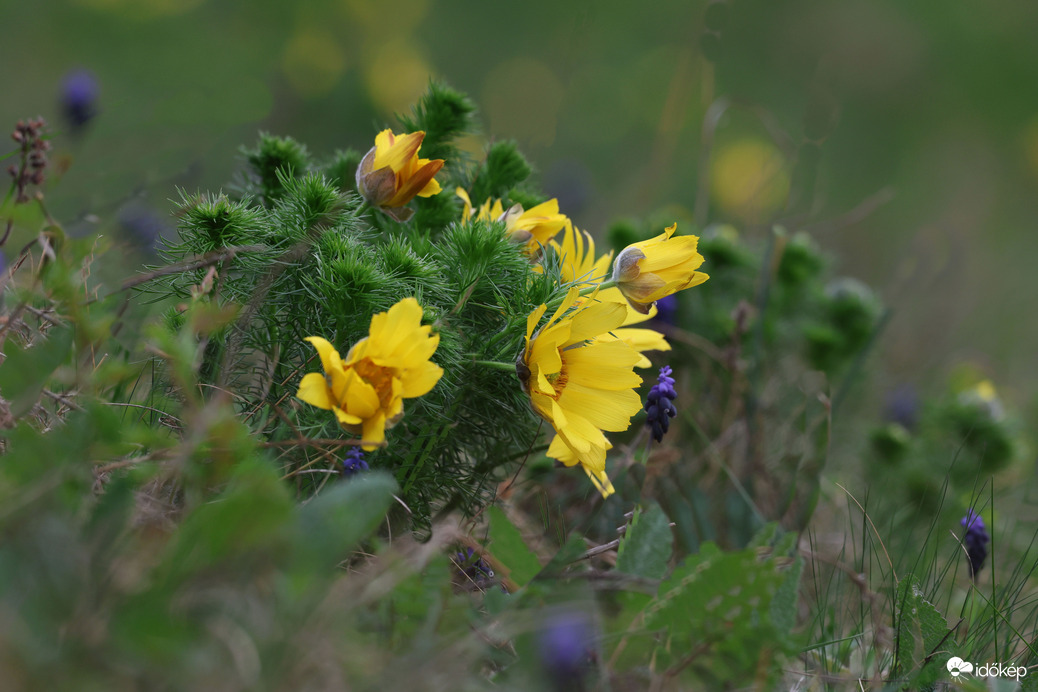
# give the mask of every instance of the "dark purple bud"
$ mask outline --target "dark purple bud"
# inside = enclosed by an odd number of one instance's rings
[[[960,525],[966,529],[963,541],[969,562],[971,580],[976,580],[977,575],[982,567],[988,554],[988,544],[991,538],[980,515],[969,509],[965,517],[960,520]]]
[[[588,617],[584,614],[572,611],[565,611],[550,616],[545,622],[539,634],[539,651],[542,667],[555,688],[561,690],[576,690],[583,689],[582,680],[589,668],[593,653],[593,638],[592,627]]]
[[[342,475],[345,477],[350,477],[370,469],[364,458],[364,454],[360,447],[352,447],[347,453],[343,461]]]
[[[98,84],[92,73],[86,70],[76,70],[67,74],[62,84],[61,95],[62,112],[72,132],[79,132],[97,113],[96,104],[98,93]]]
[[[663,437],[669,430],[670,419],[676,416],[677,412],[673,402],[678,396],[674,388],[675,380],[671,377],[672,369],[668,366],[663,366],[659,372],[658,383],[652,387],[648,395],[645,407],[647,414],[647,423],[652,429],[652,436],[658,442],[662,442]]]

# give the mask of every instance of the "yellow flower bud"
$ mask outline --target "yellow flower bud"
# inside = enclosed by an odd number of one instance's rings
[[[374,147],[367,152],[357,169],[356,180],[358,191],[371,205],[379,208],[402,223],[411,217],[413,210],[402,208],[416,196],[427,197],[440,193],[441,187],[434,177],[444,165],[444,160],[419,159],[418,151],[426,134],[422,131],[396,136],[388,129],[377,134]]]
[[[613,281],[633,308],[644,314],[648,312],[656,301],[680,290],[701,284],[709,278],[706,274],[696,271],[705,259],[697,251],[698,237],[693,235],[671,238],[677,229],[675,223],[657,237],[628,246],[617,257],[613,266]]]

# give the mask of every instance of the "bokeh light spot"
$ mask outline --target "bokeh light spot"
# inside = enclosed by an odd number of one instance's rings
[[[325,30],[310,28],[297,31],[290,39],[285,48],[282,60],[282,69],[292,87],[299,93],[305,96],[319,96],[327,93],[333,89],[346,69],[347,63],[344,52],[334,37]]]
[[[364,25],[364,35],[369,38],[379,40],[411,34],[421,23],[428,13],[428,0],[342,0],[342,6],[346,11],[345,16]],[[392,21],[387,21],[387,17],[391,17]]]
[[[501,63],[486,76],[481,99],[490,123],[490,131],[505,137],[514,137],[525,143],[549,146],[554,142],[559,111],[564,95],[563,86],[552,70],[545,64],[531,58],[521,57]]]
[[[780,151],[771,143],[755,138],[745,138],[724,146],[717,153],[712,164],[711,189],[714,199],[724,211],[748,222],[759,222],[781,208],[788,195],[790,183],[785,160]]]
[[[383,44],[370,54],[370,61],[365,72],[365,78],[369,93],[374,103],[382,110],[389,113],[404,112],[424,93],[430,78],[430,67],[412,39],[408,40],[400,39]]]
[[[1023,135],[1023,145],[1024,151],[1030,172],[1036,177],[1038,177],[1038,116],[1034,116],[1025,128]]]

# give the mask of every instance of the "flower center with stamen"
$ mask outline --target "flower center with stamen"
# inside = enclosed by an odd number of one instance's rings
[[[558,349],[561,362],[561,367],[559,372],[546,375],[546,378],[552,386],[555,392],[553,399],[558,400],[562,392],[565,388],[569,378],[567,365],[564,355],[564,349],[560,348]]]
[[[382,407],[388,406],[393,396],[393,389],[392,385],[395,373],[394,369],[376,365],[368,358],[363,358],[351,367],[369,384],[374,388]]]

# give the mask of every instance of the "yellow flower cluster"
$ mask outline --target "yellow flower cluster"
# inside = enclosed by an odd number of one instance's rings
[[[556,433],[547,454],[568,466],[580,464],[605,498],[615,491],[605,472],[605,455],[611,445],[602,431],[623,431],[629,427],[631,418],[642,406],[635,389],[642,381],[632,368],[652,365],[643,352],[671,348],[663,335],[652,329],[629,327],[655,315],[655,301],[678,290],[702,283],[709,277],[696,271],[704,259],[696,252],[698,238],[689,235],[669,241],[677,226],[669,227],[661,236],[625,248],[614,263],[612,281],[605,281],[613,253],[596,258],[591,235],[576,229],[567,218],[561,242],[549,241],[560,261],[561,280],[573,286],[549,322],[535,333],[534,328],[548,308],[543,304],[527,318],[527,345],[517,368],[535,411],[554,426]],[[581,286],[592,294],[581,299]]]
[[[696,236],[674,237],[676,224],[657,237],[628,246],[612,262],[612,252],[596,258],[593,237],[575,227],[553,199],[528,210],[517,204],[505,210],[502,200],[488,199],[476,210],[464,188],[455,192],[464,201],[463,220],[499,221],[534,261],[551,247],[559,261],[560,279],[569,290],[546,324],[537,328],[549,305],[543,303],[527,316],[525,346],[515,367],[534,412],[552,424],[556,433],[546,453],[568,466],[580,465],[605,498],[615,491],[605,471],[606,452],[612,447],[604,432],[626,430],[642,403],[635,389],[643,382],[633,369],[651,365],[644,351],[670,349],[663,335],[654,330],[628,326],[652,318],[655,300],[705,281]],[[429,326],[421,326],[422,308],[414,298],[407,298],[372,318],[369,336],[355,344],[344,359],[326,339],[314,336],[307,339],[319,353],[324,373],[309,373],[300,381],[298,399],[333,412],[343,427],[362,436],[362,447],[371,450],[384,443],[385,431],[403,415],[403,399],[421,396],[433,389],[444,370],[430,361],[440,341]],[[433,177],[445,162],[417,158],[424,132],[395,136],[387,129],[379,134],[357,171],[357,187],[371,204],[404,221],[411,211],[401,208],[415,196],[428,196],[441,191]]]
[[[560,213],[557,200],[553,199],[525,211],[521,204],[515,204],[505,210],[500,199],[487,199],[475,212],[468,194],[465,190],[459,187],[455,193],[464,201],[463,220],[468,221],[472,219],[487,221],[499,221],[503,222],[510,239],[519,244],[523,244],[528,254],[535,256],[563,226],[568,223],[568,218]]]

